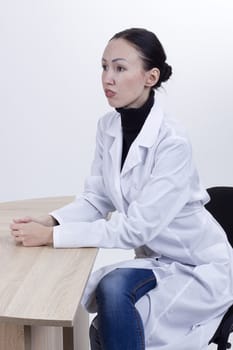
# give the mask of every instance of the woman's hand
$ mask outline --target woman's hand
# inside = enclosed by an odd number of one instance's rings
[[[25,223],[34,222],[45,226],[50,227],[57,225],[57,221],[51,216],[49,215],[45,215],[47,216],[43,216],[36,218],[28,216],[23,217],[21,218],[15,219],[14,218],[13,223]]]
[[[17,243],[22,243],[22,245],[27,246],[37,246],[48,245],[53,243],[53,228],[48,226],[47,224],[46,226],[43,220],[43,224],[35,221],[28,217],[26,217],[21,219],[16,220],[10,225],[11,233]]]

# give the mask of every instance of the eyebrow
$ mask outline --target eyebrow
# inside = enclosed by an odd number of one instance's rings
[[[112,61],[113,63],[120,60],[127,61],[125,58],[116,58],[112,59]],[[102,58],[102,61],[106,62],[108,61],[104,58]]]

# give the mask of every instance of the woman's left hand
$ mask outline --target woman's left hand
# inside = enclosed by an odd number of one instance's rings
[[[22,243],[23,246],[37,246],[48,245],[53,243],[53,227],[47,227],[41,224],[35,222],[21,223],[15,223],[15,222],[10,225],[11,233],[17,243]]]

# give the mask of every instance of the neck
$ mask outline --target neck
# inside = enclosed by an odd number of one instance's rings
[[[134,103],[133,101],[130,105],[128,105],[121,108],[128,109],[138,109],[142,107],[147,101],[150,95],[152,90],[147,89],[143,92],[145,93],[141,96],[140,100],[137,99]]]
[[[132,107],[128,108],[126,107],[116,108],[116,109],[121,115],[122,125],[124,128],[125,123],[128,124],[135,125],[139,124],[143,124],[151,109],[153,105],[154,101],[154,92],[152,89],[147,99],[142,106],[138,108]]]

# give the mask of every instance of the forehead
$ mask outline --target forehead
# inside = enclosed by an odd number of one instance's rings
[[[141,61],[141,59],[139,53],[132,44],[131,44],[127,41],[123,39],[119,38],[120,39],[112,39],[107,45],[103,53],[103,59],[109,61],[115,60],[116,58],[120,58],[125,60],[129,62]]]

